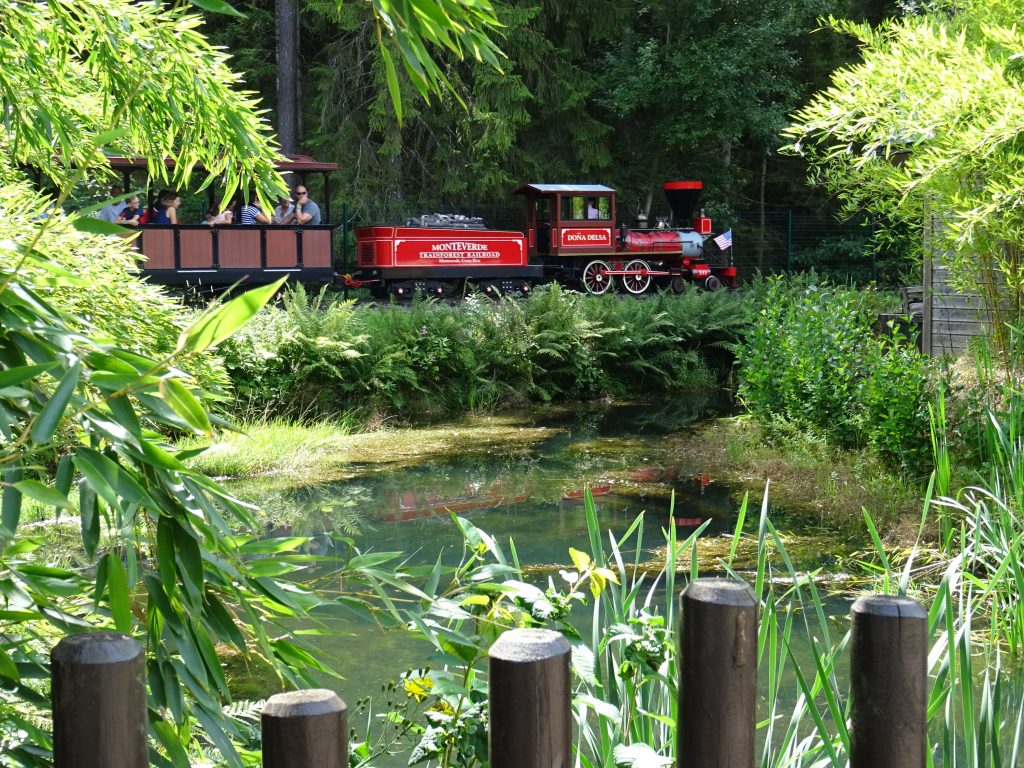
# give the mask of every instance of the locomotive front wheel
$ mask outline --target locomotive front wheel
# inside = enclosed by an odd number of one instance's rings
[[[612,283],[611,277],[607,274],[609,267],[606,262],[599,260],[595,260],[588,263],[583,270],[581,280],[586,291],[592,294],[598,295],[603,294],[608,291]]]
[[[688,282],[686,279],[681,276],[677,276],[672,279],[670,284],[673,291],[678,294],[683,293],[686,289]]]
[[[630,274],[622,275],[621,278],[623,287],[630,293],[636,295],[644,293],[649,287],[651,283],[651,278],[649,274],[650,269],[650,265],[642,260],[634,260],[627,263],[625,267],[625,271],[630,272],[640,272],[640,274]]]
[[[709,292],[713,292],[719,290],[722,286],[721,280],[715,275],[710,275],[704,280],[703,285],[704,289]]]

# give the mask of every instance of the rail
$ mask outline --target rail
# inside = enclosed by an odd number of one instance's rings
[[[681,601],[677,764],[682,768],[754,767],[757,672],[757,601],[749,585],[723,579],[697,579],[684,590]],[[927,751],[926,706],[927,612],[911,598],[872,596],[859,599],[851,610],[850,768],[925,768]],[[55,768],[147,768],[148,757],[144,651],[132,638],[113,632],[91,632],[65,637],[52,652],[52,689]],[[573,765],[572,740],[570,646],[563,636],[550,630],[515,629],[504,633],[490,649],[490,768],[547,768]],[[337,768],[348,764],[347,706],[330,690],[314,689],[273,695],[262,712],[263,762],[264,768]]]
[[[203,225],[143,225],[136,243],[138,250],[145,258],[142,268],[143,273],[164,284],[181,284],[203,282],[213,284],[231,284],[245,278],[248,283],[273,281],[287,273],[305,281],[330,281],[333,277],[333,225],[308,226],[244,225],[211,226]]]

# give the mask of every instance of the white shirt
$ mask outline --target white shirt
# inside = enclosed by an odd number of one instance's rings
[[[122,211],[127,207],[127,203],[123,200],[118,202],[112,203],[105,206],[99,211],[98,216],[102,220],[113,223],[117,221]]]
[[[275,207],[275,211],[271,221],[275,224],[279,224],[288,219],[294,213],[295,209],[294,204],[289,204],[288,209],[282,212],[280,206]]]

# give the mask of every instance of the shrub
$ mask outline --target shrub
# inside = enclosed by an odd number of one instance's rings
[[[712,367],[727,371],[732,362],[732,348],[747,321],[742,301],[735,293],[690,291],[681,295],[663,294],[642,302],[606,297],[589,297],[555,286],[539,289],[526,300],[496,302],[473,296],[455,307],[420,299],[409,306],[358,307],[324,293],[314,297],[299,288],[286,292],[280,307],[267,308],[245,329],[221,348],[247,418],[263,415],[309,420],[359,408],[364,414],[440,415],[534,401],[589,399],[610,394],[637,398],[712,382]]]
[[[890,326],[892,335],[878,339],[867,348],[867,375],[860,381],[857,396],[860,406],[861,429],[871,447],[888,463],[916,472],[925,469],[932,460],[932,448],[929,438],[929,418],[928,405],[931,399],[933,371],[928,359],[918,353],[912,341]]]
[[[793,291],[784,279],[769,280],[760,307],[739,351],[741,400],[755,414],[770,424],[780,419],[824,435],[841,446],[872,445],[887,462],[918,470],[927,459],[927,406],[930,365],[915,349],[911,340],[896,334],[880,338],[872,331],[874,316],[864,309],[868,300],[852,289],[810,284]]]

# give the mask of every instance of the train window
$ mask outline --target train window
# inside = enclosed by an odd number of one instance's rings
[[[606,196],[563,196],[562,201],[561,221],[610,220],[611,216],[610,209],[610,198]]]
[[[537,221],[550,221],[553,217],[553,198],[542,198],[536,198],[536,217]]]

